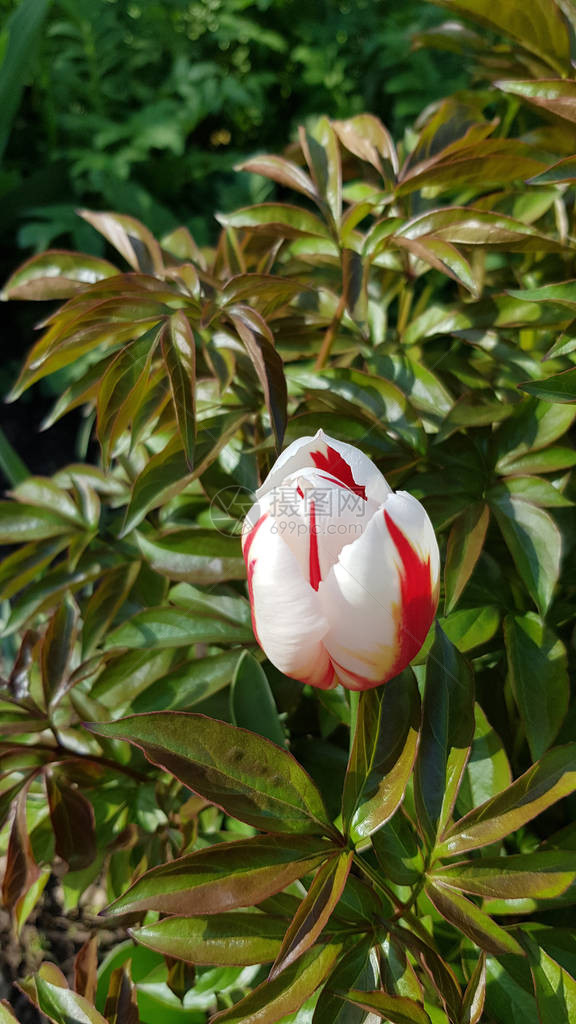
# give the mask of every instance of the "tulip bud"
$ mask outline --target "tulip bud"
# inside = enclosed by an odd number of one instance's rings
[[[257,494],[258,499],[245,520],[242,539],[255,637],[271,662],[282,672],[305,683],[328,690],[339,682],[350,690],[362,690],[381,685],[402,671],[420,650],[437,610],[439,583],[439,551],[432,525],[421,503],[405,491],[394,492],[371,460],[355,447],[331,438],[319,430],[315,436],[296,440],[281,454]]]

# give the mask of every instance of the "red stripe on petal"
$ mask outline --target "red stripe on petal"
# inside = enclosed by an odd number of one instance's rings
[[[314,590],[318,590],[322,578],[321,574],[318,545],[318,539],[316,527],[315,506],[314,501],[310,501],[310,521],[309,526],[310,534],[309,557],[309,581]]]
[[[399,647],[390,678],[404,669],[416,655],[424,642],[435,615],[437,604],[437,596],[432,585],[430,559],[423,561],[389,514],[384,510],[385,522],[402,564],[400,573],[401,603],[398,626]]]
[[[254,635],[258,643],[260,643],[257,630],[256,622],[253,587],[253,578],[257,561],[255,557],[250,558],[250,551],[255,538],[258,531],[267,517],[268,513],[264,513],[246,535],[243,545],[243,554],[246,565],[247,573],[247,580],[248,592],[251,610],[252,623]]]
[[[326,445],[326,454],[319,451],[312,451],[310,454],[316,468],[325,471],[338,482],[345,486],[365,500],[367,501],[365,487],[356,483],[349,465],[339,453],[328,445]]]

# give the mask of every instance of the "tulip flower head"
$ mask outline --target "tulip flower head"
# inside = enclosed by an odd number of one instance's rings
[[[362,690],[381,685],[402,671],[421,649],[436,612],[439,586],[439,551],[432,525],[420,502],[405,491],[394,492],[371,460],[354,446],[333,439],[319,430],[315,436],[297,439],[280,456],[256,495],[258,500],[245,519],[242,541],[255,636],[270,661],[286,675],[325,690],[341,683],[350,690]]]

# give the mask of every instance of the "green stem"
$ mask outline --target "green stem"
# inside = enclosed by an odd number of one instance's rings
[[[360,699],[361,695],[360,691],[349,690],[349,697],[350,719],[350,730],[349,749],[351,753],[354,740],[356,733],[357,724]]]

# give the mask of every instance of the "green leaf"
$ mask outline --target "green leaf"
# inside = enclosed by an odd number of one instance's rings
[[[270,234],[288,238],[311,235],[323,238],[330,238],[328,227],[315,215],[301,208],[286,204],[279,204],[267,203],[241,209],[228,214],[217,214],[216,218],[223,227],[241,228],[264,231]]]
[[[162,278],[164,269],[160,245],[149,230],[136,218],[111,212],[96,212],[80,209],[79,214],[111,243],[133,269]]]
[[[336,225],[340,222],[342,201],[342,172],[339,148],[336,134],[328,118],[323,116],[316,121],[308,132],[303,126],[299,131],[300,144],[313,178],[317,194],[326,204]]]
[[[273,337],[267,324],[260,315],[248,307],[237,305],[230,309],[229,316],[251,360],[263,391],[264,398],[274,433],[278,453],[281,449],[287,420],[287,389],[282,359],[273,344]]]
[[[531,937],[522,932],[519,940],[527,951],[534,984],[537,1005],[541,1024],[571,1024],[576,1018],[576,981],[568,972],[542,949],[536,943]]]
[[[286,926],[286,919],[250,912],[236,912],[194,917],[172,917],[130,931],[131,936],[138,942],[164,955],[200,965],[248,965],[272,962],[278,953]]]
[[[456,807],[459,814],[465,814],[474,807],[478,806],[508,787],[512,780],[510,765],[502,742],[492,727],[480,705],[475,703],[475,731],[471,755],[466,767],[458,795]]]
[[[532,251],[541,252],[562,250],[564,246],[556,240],[541,234],[538,230],[516,219],[499,214],[467,207],[453,206],[420,214],[405,223],[395,235],[409,239],[419,239],[423,236],[431,236],[458,245],[473,246],[477,245],[498,248],[503,251]]]
[[[185,528],[154,536],[149,534],[138,533],[136,538],[141,554],[155,571],[173,580],[180,580],[196,584],[213,584],[234,579],[244,579],[246,575],[245,563],[242,557],[239,538],[225,536],[213,530],[194,528]]]
[[[390,995],[383,991],[364,992],[357,990],[353,990],[342,995],[346,1000],[393,1024],[431,1024],[429,1016],[421,1004],[404,997]]]
[[[233,724],[250,730],[271,740],[280,746],[285,746],[285,735],[265,672],[256,659],[247,652],[243,653],[237,663],[230,694],[230,703]]]
[[[523,723],[533,759],[538,759],[554,741],[568,709],[570,694],[566,649],[561,641],[534,612],[520,616],[509,616],[504,622],[504,632],[508,663],[508,676]]]
[[[52,983],[37,975],[35,979],[37,998],[37,1004],[40,1011],[56,1024],[107,1024],[106,1019],[82,996],[68,989]]]
[[[456,928],[483,949],[496,954],[511,954],[522,955],[522,948],[513,936],[498,925],[483,911],[465,897],[436,881],[429,880],[426,886],[426,893],[440,914]]]
[[[308,891],[286,932],[279,952],[269,975],[271,981],[305,953],[319,937],[341,897],[352,863],[353,852],[349,850],[340,852],[326,861],[320,866]]]
[[[83,616],[82,641],[82,648],[84,658],[91,654],[106,632],[128,598],[140,570],[140,562],[133,562],[122,566],[114,568],[103,574],[84,610]]]
[[[491,493],[491,507],[520,576],[541,612],[545,613],[551,602],[560,570],[562,538],[557,526],[549,514],[542,509],[526,501]]]
[[[528,184],[542,185],[576,181],[576,159],[573,155],[560,160],[541,173],[534,176],[529,180]]]
[[[241,624],[235,625],[228,620],[216,618],[210,614],[192,616],[181,609],[164,606],[145,610],[136,614],[107,635],[104,649],[125,648],[185,647],[197,643],[238,643],[254,641],[251,629]]]
[[[189,484],[192,478],[180,440],[177,435],[169,441],[164,448],[149,459],[133,484],[130,500],[126,513],[121,535],[123,537],[142,521],[149,511],[165,503],[171,498],[177,495]],[[198,434],[195,451],[195,466],[194,477],[201,476],[204,471],[217,457],[246,417],[245,413],[225,413],[202,423],[202,428]]]
[[[473,971],[464,994],[462,1006],[462,1014],[460,1024],[480,1024],[484,1008],[486,992],[486,959],[484,955],[481,955]]]
[[[335,834],[316,786],[298,762],[288,753],[264,738],[219,721],[199,715],[174,712],[160,712],[155,714],[131,716],[120,722],[90,725],[91,730],[103,736],[126,740],[141,748],[150,761],[179,778],[182,783],[229,814],[257,828],[280,833]]]
[[[18,1024],[18,1020],[14,1014],[10,1006],[3,1000],[0,1004],[0,1024]]]
[[[469,755],[474,732],[474,691],[472,670],[437,624],[434,644],[428,658],[424,696],[422,730],[415,770],[415,797],[419,823],[430,845],[434,845],[437,835],[441,833],[451,816],[460,783]]]
[[[506,970],[495,958],[488,957],[486,963],[487,986],[486,993],[487,1012],[492,1014],[499,1023],[504,1024],[541,1024],[536,1005],[531,984],[529,990],[516,979],[516,971],[512,977],[511,970],[519,961],[506,962],[506,967],[510,966],[510,971]]]
[[[412,885],[419,881],[424,872],[424,861],[416,833],[406,816],[399,810],[372,838],[373,849],[379,863],[386,877],[396,884],[401,885]]]
[[[188,317],[180,310],[171,316],[160,332],[160,345],[164,363],[170,384],[178,429],[189,469],[193,469],[196,431],[195,414],[196,352],[194,337]]]
[[[526,399],[516,407],[513,415],[498,430],[494,436],[494,441],[497,458],[496,468],[498,472],[506,472],[512,459],[518,464],[519,456],[533,456],[538,450],[548,446],[567,432],[576,418],[576,410],[568,406],[553,405],[531,399]]]
[[[72,534],[77,527],[57,513],[48,509],[20,503],[15,501],[0,501],[0,543],[8,545],[41,540],[64,534]]]
[[[437,868],[431,876],[443,884],[468,893],[486,898],[507,899],[515,900],[525,898],[553,898],[564,893],[576,878],[576,854],[571,851],[544,850],[536,853],[513,855],[504,857],[480,858]]]
[[[284,158],[274,155],[266,154],[253,157],[236,166],[235,170],[259,174],[276,182],[286,187],[291,188],[305,195],[310,199],[317,200],[317,194],[313,182],[303,169],[296,164]]]
[[[29,477],[29,470],[8,439],[0,426],[0,470],[4,475],[10,486],[15,487]]]
[[[485,643],[493,637],[497,630],[500,622],[500,617],[497,609],[489,605],[485,605],[479,608],[469,608],[459,609],[450,613],[447,617],[440,617],[437,621],[448,638],[461,653],[465,653],[475,647]]]
[[[528,381],[518,386],[523,390],[544,401],[555,403],[576,403],[576,367],[539,381]]]
[[[366,838],[383,825],[395,812],[403,798],[405,789],[411,774],[415,756],[420,718],[420,699],[414,673],[409,669],[385,685],[362,693],[360,697],[356,729],[343,790],[342,813],[344,828],[355,842]]]
[[[322,983],[331,971],[341,952],[342,946],[334,943],[313,947],[272,981],[265,981],[243,999],[230,1009],[217,1014],[212,1018],[213,1024],[278,1024],[285,1016],[296,1011]]]
[[[110,277],[118,273],[117,269],[106,260],[82,253],[56,250],[48,250],[34,256],[21,265],[5,284],[2,295],[6,299],[49,300],[68,298],[77,292],[83,291],[87,285]]]
[[[443,274],[463,285],[474,297],[478,297],[479,287],[469,262],[451,242],[432,236],[422,236],[417,239],[404,238],[401,234],[393,237],[390,244],[405,249],[417,259],[422,261]]]
[[[234,648],[229,651],[188,661],[178,668],[147,683],[145,689],[131,701],[131,710],[136,713],[169,710],[184,710],[190,708],[223,689],[232,682],[235,670],[242,652]],[[113,695],[110,699],[106,698],[105,702],[110,708],[114,706]],[[126,688],[127,696],[131,695],[129,676]]]
[[[576,83],[572,80],[548,79],[523,81],[500,81],[495,83],[497,87],[507,94],[518,96],[539,107],[571,122],[576,122]],[[538,0],[540,7],[546,7],[545,0]],[[554,7],[549,8],[551,15]]]
[[[107,912],[113,915],[152,909],[168,914],[204,915],[214,914],[260,903],[316,868],[334,852],[334,846],[320,837],[310,836],[281,837],[266,835],[211,846],[152,869],[137,879],[127,891],[112,903]]]
[[[18,548],[0,562],[0,597],[4,599],[12,596],[41,574],[43,569],[69,544],[66,536],[53,541],[48,540],[43,543],[33,541]]]
[[[562,75],[569,73],[567,69],[570,51],[568,29],[556,6],[550,4],[545,0],[534,0],[529,9],[518,16],[518,9],[513,2],[495,6],[488,0],[439,0],[442,6],[466,16],[493,30],[504,33],[526,50],[536,55]],[[538,82],[532,84],[538,88]]]
[[[359,989],[373,989],[378,982],[378,969],[375,955],[370,950],[370,939],[361,941],[345,954],[327,980],[319,996],[313,1019],[312,1024],[362,1024],[366,1019],[365,1013],[359,1009],[355,1010],[352,1006],[344,1001],[339,993],[350,988]]]
[[[30,74],[34,65],[35,53],[42,36],[43,26],[46,16],[51,4],[51,0],[24,0],[11,13],[4,25],[2,33],[3,52],[0,68],[0,160],[3,156],[10,134],[11,126],[19,105],[22,90],[28,83]]]
[[[92,863],[97,853],[94,812],[92,806],[83,794],[54,773],[50,771],[46,777],[47,796],[50,809],[50,816],[55,837],[55,851],[68,864],[71,871],[82,870]]]
[[[69,598],[65,598],[59,605],[51,619],[44,637],[41,650],[41,659],[42,682],[47,708],[55,704],[61,695],[67,682],[69,669],[74,650],[78,627],[78,610],[74,602]]]
[[[432,944],[433,940],[424,941],[405,928],[396,926],[395,931],[398,939],[416,960],[421,962],[425,969],[444,1006],[451,1021],[458,1021],[460,1016],[462,999],[459,983],[452,969],[439,954]]]
[[[573,504],[570,499],[566,498],[560,489],[544,478],[532,476],[516,476],[502,481],[496,488],[492,488],[489,494],[493,495],[497,500],[500,495],[507,495],[511,498],[516,498],[527,501],[539,507],[568,507]]]
[[[490,517],[489,507],[481,501],[470,505],[454,522],[448,540],[445,567],[445,610],[447,614],[457,603],[471,575],[483,548]]]
[[[322,405],[335,406],[335,411],[366,415],[372,423],[379,428],[383,422],[387,424],[387,429],[397,434],[411,446],[418,448],[422,441],[421,431],[414,414],[405,396],[399,387],[382,377],[349,368],[338,368],[325,370],[320,374],[304,371],[299,368],[290,376],[301,390],[310,393],[322,401]]]
[[[548,751],[537,764],[533,766],[504,791],[472,811],[456,822],[446,834],[439,848],[439,852],[451,856],[501,840],[521,827],[555,802],[573,792],[576,787],[576,744],[570,744]]]

